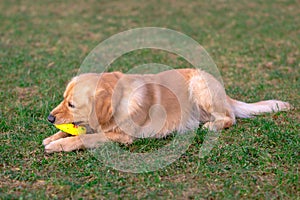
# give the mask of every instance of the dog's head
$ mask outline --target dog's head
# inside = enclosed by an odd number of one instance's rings
[[[87,74],[83,74],[73,78],[69,83],[64,93],[64,98],[62,102],[54,109],[53,109],[48,117],[48,121],[54,124],[73,123],[77,125],[89,125],[91,128],[96,129],[98,125],[106,123],[111,119],[113,113],[111,100],[114,88],[117,82],[121,75],[118,71],[113,73],[109,73],[95,74],[91,73]]]

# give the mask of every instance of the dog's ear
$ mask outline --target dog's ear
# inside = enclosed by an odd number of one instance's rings
[[[95,95],[92,97],[91,104],[92,106],[89,118],[89,123],[91,127],[91,128],[96,129],[101,125],[109,123],[113,115],[113,112],[111,100],[111,94],[108,92],[104,90],[99,90],[101,91],[96,91]]]
[[[112,90],[111,92],[109,88],[105,88],[107,89],[101,90],[96,92],[94,98],[94,107],[96,116],[99,124],[104,124],[109,122],[112,117],[113,113],[112,100]]]
[[[90,122],[93,127],[96,127],[102,124],[104,124],[109,123],[113,116],[113,104],[112,100],[115,86],[122,75],[122,73],[118,72],[114,72],[112,73],[105,73],[101,74],[101,76],[97,84],[97,86],[93,97],[92,98],[92,108],[90,118]]]

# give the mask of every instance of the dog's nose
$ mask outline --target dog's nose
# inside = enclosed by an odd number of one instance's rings
[[[54,118],[56,117],[50,114],[47,119],[49,119],[47,120],[51,123],[54,123],[56,118]]]

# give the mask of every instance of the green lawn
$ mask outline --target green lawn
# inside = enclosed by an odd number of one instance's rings
[[[251,199],[299,199],[300,194],[299,179],[299,160],[300,146],[299,142],[300,116],[299,108],[300,90],[300,2],[296,0],[233,1],[206,0],[200,1],[96,1],[36,1],[30,0],[20,1],[2,0],[0,4],[0,77],[0,199],[95,199],[116,198],[135,199]],[[100,42],[117,33],[133,28],[150,27],[164,27],[184,33],[200,43],[208,52],[217,64],[224,81],[227,92],[231,97],[241,100],[251,102],[263,99],[278,99],[290,102],[295,107],[292,111],[273,114],[268,114],[251,119],[239,119],[234,127],[222,131],[217,144],[208,156],[201,159],[198,155],[206,132],[199,129],[189,148],[180,158],[170,165],[158,171],[137,174],[122,172],[107,166],[101,161],[92,156],[89,151],[80,151],[68,153],[45,154],[42,140],[57,131],[46,120],[47,115],[62,99],[63,92],[68,81],[75,75],[86,55]],[[176,68],[188,66],[185,61],[166,52],[141,50],[123,56],[113,64],[114,69],[126,71],[137,64],[153,62],[171,65]],[[172,140],[171,136],[165,140],[141,140],[124,149],[130,151],[150,151],[160,147]]]

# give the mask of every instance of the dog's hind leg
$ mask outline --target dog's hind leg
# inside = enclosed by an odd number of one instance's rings
[[[189,85],[190,99],[198,106],[200,114],[199,120],[204,123],[204,127],[208,128],[209,130],[216,131],[232,126],[235,122],[235,116],[232,110],[230,105],[227,101],[227,96],[224,88],[222,84],[211,75],[200,71],[198,74],[191,78]]]
[[[235,118],[233,114],[233,116],[229,116],[223,113],[212,113],[211,121],[206,122],[203,126],[203,127],[208,129],[209,130],[213,131],[217,131],[221,130],[225,128],[227,128],[235,124]]]

